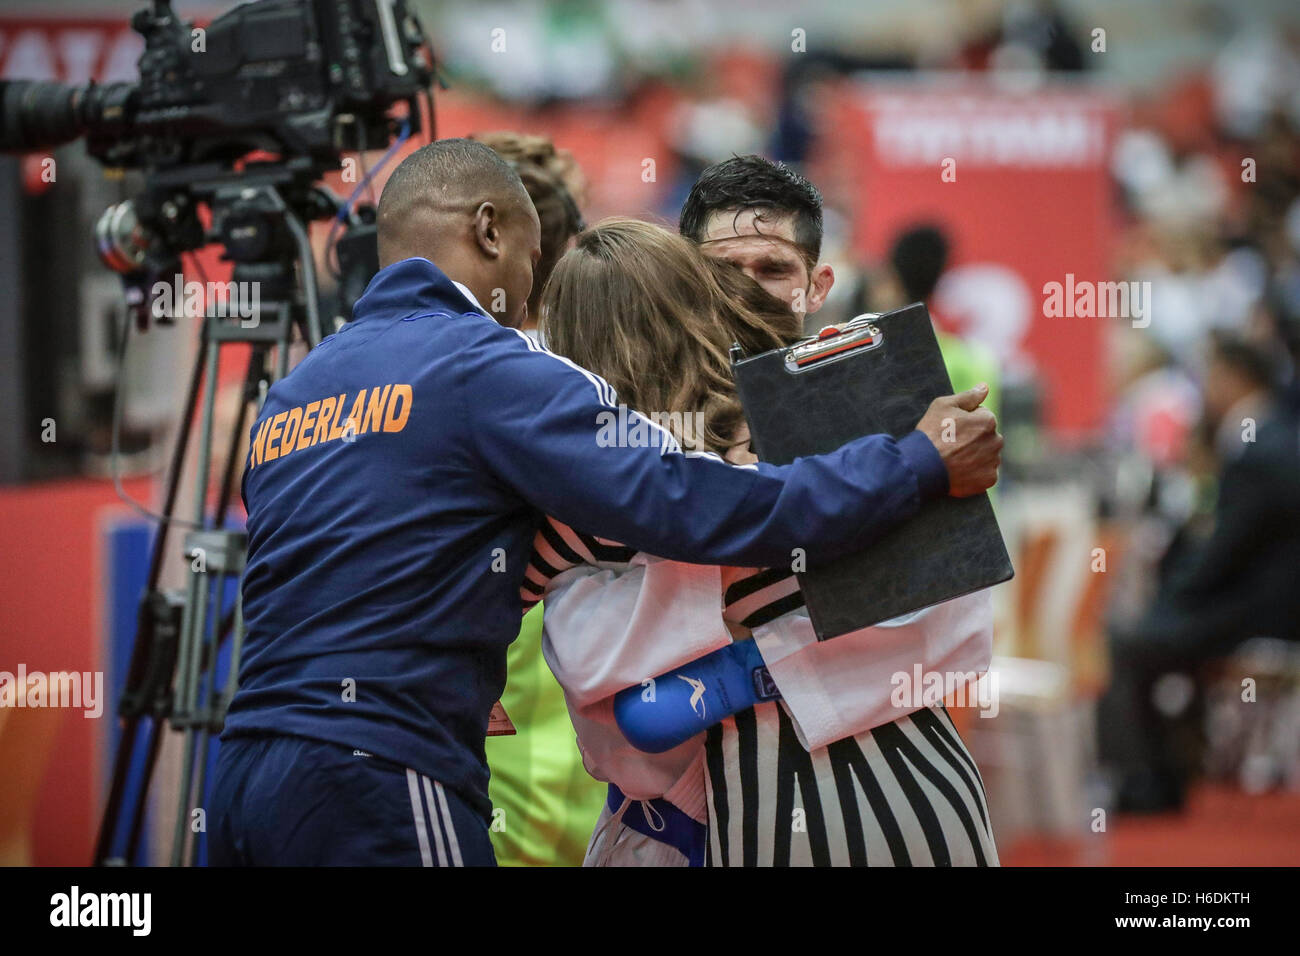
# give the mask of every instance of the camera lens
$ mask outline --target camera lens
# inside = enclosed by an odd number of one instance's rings
[[[57,146],[71,141],[86,133],[108,135],[129,125],[135,108],[136,90],[134,84],[120,83],[75,87],[44,81],[0,81],[0,150],[20,151]]]
[[[75,139],[85,130],[79,116],[78,102],[86,88],[70,87],[59,83],[35,81],[10,81],[2,83],[4,89],[0,93],[0,149],[22,150],[58,145]]]

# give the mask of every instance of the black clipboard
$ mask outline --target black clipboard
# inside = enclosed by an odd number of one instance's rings
[[[752,449],[761,461],[785,465],[799,457],[828,452],[859,436],[883,433],[899,438],[913,430],[934,398],[954,392],[926,307],[918,302],[889,314],[864,316],[784,348],[745,358],[737,346],[731,350],[733,372],[750,430]],[[919,513],[864,550],[797,574],[817,637],[823,641],[1011,579],[1014,572],[987,493],[966,498],[947,497],[925,504]]]

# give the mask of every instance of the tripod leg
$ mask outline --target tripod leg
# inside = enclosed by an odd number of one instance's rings
[[[187,626],[183,630],[177,671],[179,678],[172,718],[173,726],[183,730],[184,742],[175,834],[170,865],[181,866],[183,859],[193,782],[194,732],[198,671],[202,654],[203,634],[207,627],[208,607],[208,581],[205,573],[191,570],[190,595],[191,602],[186,613]]]
[[[198,704],[195,710],[195,716],[198,723],[198,734],[193,802],[201,806],[205,801],[207,771],[211,752],[212,734],[221,730],[215,719],[220,702],[215,687],[221,637],[220,624],[228,576],[224,571],[216,576],[213,621],[213,629],[205,632],[199,679],[202,687],[196,687]],[[199,846],[198,834],[191,825],[190,865],[197,865]],[[204,827],[206,830],[206,811],[204,811]]]
[[[199,389],[203,379],[206,335],[202,335],[197,349],[183,413],[169,468],[163,510],[164,520],[159,527],[154,538],[146,590],[155,591],[160,577],[170,517],[173,513],[194,413],[197,409]],[[110,787],[101,822],[94,859],[95,865],[104,865],[110,860],[138,735],[141,712],[122,717],[119,748],[115,756]],[[151,728],[148,755],[139,793],[131,814],[132,819],[125,860],[133,860],[138,843],[140,826],[156,756],[156,728]],[[126,694],[141,685],[151,651],[150,641],[141,639],[145,632],[144,616],[149,610],[142,603],[126,684]]]
[[[198,410],[199,392],[204,378],[207,338],[206,329],[200,336],[184,408],[184,416],[179,425],[179,431],[169,468],[168,484],[163,505],[164,522],[160,525],[153,547],[147,588],[155,589],[161,576],[162,567],[165,556],[166,541],[179,490],[180,479],[189,442],[194,414]]]
[[[223,528],[232,496],[236,469],[243,461],[239,452],[244,437],[249,410],[257,393],[257,385],[266,378],[266,346],[254,345],[250,353],[242,398],[234,428],[230,440],[217,507],[215,522],[217,528]]]
[[[306,310],[305,326],[306,338],[309,348],[314,348],[321,340],[325,332],[320,312],[314,255],[307,232],[300,219],[289,208],[284,209],[284,218],[294,238],[298,251],[298,257]],[[287,353],[281,370],[281,377],[287,373]]]
[[[161,734],[164,724],[164,718],[160,715],[154,715],[150,719],[148,740],[146,744],[146,762],[142,774],[139,793],[133,807],[126,850],[124,858],[129,865],[136,857],[143,829],[149,786],[157,761],[161,740]]]

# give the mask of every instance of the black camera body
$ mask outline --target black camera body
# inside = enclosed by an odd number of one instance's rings
[[[166,0],[136,14],[131,24],[145,38],[138,83],[69,88],[59,84],[16,81],[5,84],[0,125],[0,149],[26,149],[55,145],[85,135],[89,153],[109,167],[153,170],[185,165],[232,162],[254,150],[310,158],[326,167],[336,165],[341,151],[386,146],[391,136],[387,108],[400,101],[410,102],[412,122],[419,120],[414,98],[430,86],[434,67],[420,27],[402,0],[262,0],[242,4],[213,20],[206,28],[195,28],[177,19]]]

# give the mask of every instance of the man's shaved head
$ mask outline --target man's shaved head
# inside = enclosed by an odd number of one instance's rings
[[[533,266],[540,253],[538,216],[517,172],[491,148],[472,140],[460,138],[436,141],[413,152],[391,173],[380,199],[377,221],[378,249],[381,268],[410,257],[429,258],[449,276],[469,287],[484,308],[492,311],[503,324],[518,324],[531,287]]]
[[[492,149],[473,140],[457,138],[437,141],[412,152],[392,173],[383,191],[378,209],[378,236],[380,261],[383,266],[410,256],[430,257],[427,243],[442,240],[443,217],[460,213],[472,213],[481,202],[494,202],[501,214],[532,207],[518,173]]]

